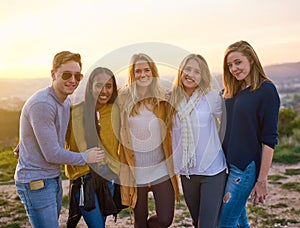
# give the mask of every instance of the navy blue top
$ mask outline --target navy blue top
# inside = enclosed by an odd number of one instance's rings
[[[227,120],[225,136],[223,143],[224,151],[227,159],[227,163],[235,165],[239,169],[243,170],[253,161],[255,161],[257,173],[258,174],[260,169],[262,154],[262,145],[264,144],[274,149],[274,148],[277,143],[278,131],[277,132],[280,101],[276,88],[272,82],[264,82],[258,90],[251,92],[249,87],[241,91],[235,96],[229,99],[225,99]]]

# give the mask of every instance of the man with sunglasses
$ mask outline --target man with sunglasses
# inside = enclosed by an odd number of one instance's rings
[[[60,174],[60,164],[81,165],[88,163],[101,162],[104,158],[104,151],[97,148],[93,148],[81,153],[74,152],[64,149],[64,143],[70,115],[70,99],[68,95],[72,94],[77,87],[83,75],[81,74],[82,64],[80,55],[68,51],[64,51],[56,54],[53,60],[53,64],[51,72],[52,81],[52,85],[44,89],[38,91],[27,100],[22,110],[20,122],[19,158],[15,173],[15,179],[17,191],[20,198],[26,209],[32,227],[59,227],[58,219],[60,212],[62,201],[62,188]]]

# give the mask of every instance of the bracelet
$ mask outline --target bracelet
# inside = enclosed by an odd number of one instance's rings
[[[262,184],[266,184],[267,182],[267,180],[260,180],[258,178],[256,182]]]

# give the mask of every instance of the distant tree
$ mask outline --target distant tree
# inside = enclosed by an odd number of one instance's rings
[[[0,110],[0,127],[1,125],[0,132],[0,151],[5,149],[12,148],[15,146],[18,140],[19,123],[20,111],[12,111],[1,109]]]
[[[296,94],[298,93],[294,94],[294,100],[296,101],[300,101],[300,94]]]
[[[285,137],[289,137],[293,135],[293,130],[295,129],[299,129],[300,127],[300,119],[297,119],[297,112],[294,110],[290,108],[281,108],[279,114],[279,120],[278,127],[279,137],[281,138]]]
[[[300,129],[300,118],[293,120],[292,123],[291,123],[294,129]]]

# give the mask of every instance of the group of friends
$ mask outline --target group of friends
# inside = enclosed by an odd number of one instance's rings
[[[126,85],[118,90],[114,72],[103,66],[95,67],[88,77],[83,101],[72,105],[69,97],[78,86],[83,77],[81,55],[66,51],[55,54],[51,72],[52,82],[51,86],[38,91],[27,100],[21,112],[19,145],[15,152],[19,156],[14,178],[18,195],[24,205],[32,227],[59,227],[58,220],[62,203],[61,165],[65,163],[65,174],[70,179],[69,198],[69,214],[66,227],[76,227],[82,216],[88,227],[105,227],[106,215],[118,213],[124,207],[132,208],[134,215],[134,228],[170,227],[173,221],[176,200],[180,200],[179,180],[181,183],[183,195],[191,216],[194,227],[214,228],[218,227],[223,228],[250,227],[247,216],[246,209],[248,198],[252,199],[254,205],[264,202],[268,194],[267,187],[267,179],[278,135],[277,129],[280,100],[275,86],[265,74],[256,52],[247,41],[239,41],[229,45],[225,52],[223,67],[223,89],[217,92],[212,89],[212,79],[208,65],[204,57],[198,54],[189,54],[181,62],[172,89],[168,95],[160,83],[158,68],[150,56],[144,53],[135,54],[131,57]],[[156,214],[149,217],[148,192],[153,192]],[[106,212],[112,207],[112,212]]]

